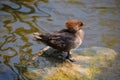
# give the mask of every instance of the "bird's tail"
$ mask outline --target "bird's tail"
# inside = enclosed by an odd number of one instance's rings
[[[41,34],[37,32],[33,34],[34,41],[35,40],[41,40],[42,38],[40,36]]]

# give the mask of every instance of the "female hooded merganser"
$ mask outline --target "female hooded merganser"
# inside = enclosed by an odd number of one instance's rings
[[[34,38],[38,41],[40,41],[49,46],[59,51],[62,51],[67,52],[66,60],[67,59],[71,61],[72,61],[74,60],[70,59],[70,50],[76,48],[80,46],[82,42],[84,37],[84,33],[82,29],[81,31],[82,28],[87,28],[87,26],[83,26],[83,22],[82,22],[78,20],[67,20],[66,23],[66,29],[62,29],[62,30],[50,33],[43,34],[35,33],[34,34]]]

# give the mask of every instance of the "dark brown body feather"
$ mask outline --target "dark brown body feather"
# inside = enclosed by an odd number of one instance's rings
[[[80,34],[79,30],[78,32],[71,31],[67,29],[62,29],[64,30],[53,32],[54,33],[40,34],[35,35],[33,36],[37,39],[35,40],[38,40],[53,48],[58,50],[67,52],[76,47],[80,44],[80,40],[79,42],[80,36],[77,34]],[[79,40],[76,40],[77,39]]]

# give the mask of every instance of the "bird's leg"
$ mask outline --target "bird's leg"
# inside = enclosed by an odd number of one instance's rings
[[[72,62],[74,62],[74,60],[70,59],[71,57],[70,51],[68,51],[67,54],[66,59],[67,59]]]
[[[71,57],[70,51],[69,50],[67,53],[66,59],[72,58]]]

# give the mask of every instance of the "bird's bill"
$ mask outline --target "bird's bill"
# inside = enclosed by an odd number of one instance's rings
[[[80,28],[90,28],[87,26],[83,26]]]

